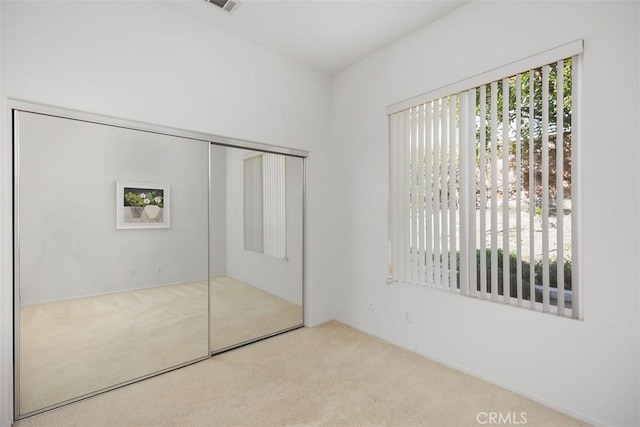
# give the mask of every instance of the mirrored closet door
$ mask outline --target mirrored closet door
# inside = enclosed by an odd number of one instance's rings
[[[16,304],[16,416],[21,417],[72,400],[208,356],[208,172],[209,142],[201,141],[46,115],[14,111],[15,154],[16,284],[20,302]]]
[[[211,351],[215,353],[267,336],[302,325],[303,269],[304,159],[300,157],[212,144],[211,152],[211,226],[210,251],[212,276],[210,281]]]
[[[220,137],[16,102],[27,107],[13,109],[14,158],[15,378],[15,419],[19,419],[207,358],[216,353],[303,326],[305,152]]]

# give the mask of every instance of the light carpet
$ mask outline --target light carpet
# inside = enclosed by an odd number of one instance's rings
[[[228,347],[282,330],[302,324],[302,311],[301,306],[285,300],[265,291],[241,281],[226,276],[211,279],[211,347],[212,351],[223,349]]]
[[[21,307],[20,350],[20,412],[24,414],[33,411],[200,358],[208,356],[208,326],[207,280],[198,282],[110,294],[51,303]],[[218,349],[281,330],[302,323],[300,307],[255,287],[230,277],[218,277],[211,280],[211,335],[212,349]]]
[[[59,426],[317,426],[329,425],[362,426],[477,426],[487,412],[525,416],[527,426],[575,426],[584,424],[572,418],[508,391],[441,365],[336,322],[330,322],[318,327],[300,329],[216,356],[210,359],[40,415],[19,422],[16,427]]]

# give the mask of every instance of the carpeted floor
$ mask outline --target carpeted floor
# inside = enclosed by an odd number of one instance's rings
[[[215,351],[298,325],[303,323],[301,307],[255,287],[230,277],[225,276],[211,279],[211,350]]]
[[[336,322],[330,322],[318,327],[300,329],[216,356],[210,359],[61,408],[18,422],[16,427],[61,426],[309,426],[332,425],[355,426],[470,426],[486,420],[488,411],[518,417],[519,423],[534,426],[570,426],[584,425],[576,420],[510,392],[443,366]]]
[[[22,307],[20,338],[20,410],[23,414],[206,356],[209,352],[208,343],[209,326],[207,319],[207,281],[118,293],[45,304]],[[211,279],[211,342],[213,350],[222,348],[294,326],[302,323],[301,308],[253,286],[229,277],[219,277]]]

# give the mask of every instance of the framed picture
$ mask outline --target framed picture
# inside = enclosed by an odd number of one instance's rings
[[[116,181],[116,229],[164,228],[170,228],[170,188],[169,184],[152,183],[121,181]]]

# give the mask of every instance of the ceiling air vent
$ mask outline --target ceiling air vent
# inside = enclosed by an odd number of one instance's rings
[[[237,4],[235,1],[229,0],[204,0],[224,10],[225,11],[230,12],[235,8]]]

